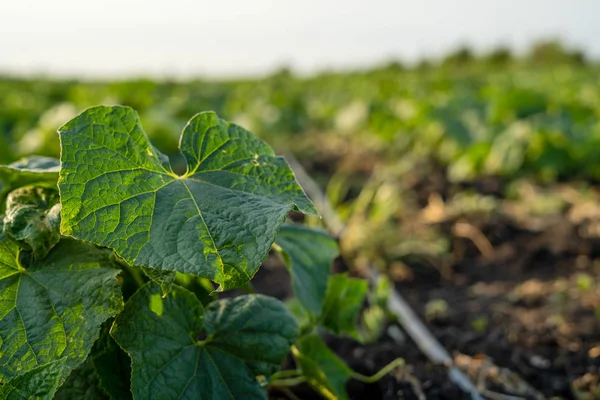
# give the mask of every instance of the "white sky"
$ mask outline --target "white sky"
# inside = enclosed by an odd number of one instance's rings
[[[424,55],[437,56],[466,43],[482,51],[496,44],[506,44],[521,51],[537,38],[559,37],[569,44],[581,47],[594,57],[600,58],[600,0],[296,0],[168,0],[164,1],[120,0],[0,0],[0,71],[22,74],[37,73],[84,76],[147,75],[190,75],[221,76],[261,74],[285,64],[303,73],[327,68],[348,68],[369,65],[395,57],[411,61]]]

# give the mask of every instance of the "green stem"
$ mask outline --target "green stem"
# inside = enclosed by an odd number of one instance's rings
[[[272,245],[272,249],[277,252],[282,254],[283,250],[278,244],[274,243]]]
[[[296,370],[282,370],[284,371],[279,371],[274,373],[271,378],[273,382],[274,381],[287,378],[291,378],[301,376],[302,374],[300,371]]]
[[[271,382],[271,386],[276,387],[286,387],[295,386],[305,382],[307,380],[302,376],[298,376],[300,377],[285,379],[281,379],[274,381]]]
[[[21,258],[21,250],[17,250],[17,253],[15,258],[18,270],[18,271],[22,273],[27,271],[26,269],[21,263],[20,256]]]
[[[382,379],[386,375],[392,371],[396,368],[405,365],[404,359],[398,358],[393,361],[385,366],[379,371],[375,374],[369,377],[355,372],[353,373],[352,378],[356,380],[360,381],[364,383],[374,383]]]

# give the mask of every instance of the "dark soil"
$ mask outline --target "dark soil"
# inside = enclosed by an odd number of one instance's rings
[[[458,221],[445,221],[439,226],[452,241],[452,260],[442,273],[435,263],[411,262],[409,258],[405,263],[412,272],[407,280],[396,282],[396,288],[427,324],[434,335],[455,358],[455,364],[468,374],[485,398],[511,398],[600,399],[600,239],[580,234],[583,222],[576,223],[567,218],[567,210],[547,221],[543,229],[532,229],[522,222],[499,214],[482,218],[463,219],[482,233],[494,249],[493,254],[484,257],[478,247],[469,239],[454,236],[452,225]],[[391,334],[394,329],[388,329],[375,344],[363,345],[350,339],[325,338],[332,349],[355,370],[364,375],[372,375],[395,358],[404,357],[407,367],[375,384],[367,385],[354,381],[349,382],[348,389],[351,399],[470,399],[448,378],[446,366],[432,364],[406,335]],[[259,291],[282,299],[291,293],[287,271],[276,261],[270,260],[258,273],[254,282]],[[442,179],[432,182],[420,182],[414,188],[424,208],[432,191],[445,198],[452,188]],[[503,183],[493,180],[473,183],[468,189],[501,197]],[[299,399],[320,399],[309,387],[301,386],[292,390]],[[288,398],[285,394],[273,392],[270,398]],[[391,322],[392,327],[401,326]]]
[[[465,239],[455,239],[454,251],[459,255],[452,269],[454,273],[450,281],[418,281],[419,274],[414,275],[417,279],[396,286],[409,302],[428,322],[433,333],[448,350],[472,356],[487,357],[498,366],[507,368],[546,396],[573,399],[577,398],[576,390],[587,399],[598,398],[590,393],[591,387],[581,387],[588,379],[598,384],[600,360],[600,319],[597,313],[600,302],[597,278],[600,274],[600,265],[596,261],[600,247],[598,241],[580,238],[574,226],[562,218],[542,232],[523,231],[508,223],[482,224],[479,228],[490,241],[496,250],[493,258],[487,259],[481,256],[473,244]],[[441,315],[426,315],[426,305],[433,300],[443,300],[449,305],[448,312]]]
[[[457,239],[456,247],[464,246],[463,255],[453,266],[453,280],[442,280],[436,272],[414,274],[415,280],[396,284],[397,289],[421,316],[441,343],[453,354],[472,356],[471,360],[484,359],[508,371],[546,396],[576,400],[576,390],[586,399],[594,399],[593,389],[600,381],[600,319],[595,313],[600,301],[598,290],[586,289],[577,277],[578,273],[593,277],[600,276],[599,264],[594,263],[596,244],[567,235],[524,232],[511,227],[496,225],[482,228],[497,249],[497,259],[484,260],[470,242]],[[364,375],[371,375],[396,358],[403,357],[409,365],[400,377],[389,376],[376,384],[368,385],[353,381],[347,386],[352,399],[419,399],[420,394],[427,399],[470,399],[448,378],[446,367],[430,363],[408,337],[402,343],[385,333],[376,344],[362,345],[350,339],[326,338],[329,345],[355,370]],[[290,292],[287,271],[273,263],[260,271],[256,278],[258,291],[282,298]],[[482,388],[493,393],[516,394],[505,381],[515,378],[484,376]],[[447,312],[430,315],[425,310],[432,300],[442,300],[449,305]],[[300,399],[319,399],[308,387],[300,387],[293,391]],[[571,243],[567,246],[546,239],[569,236]],[[479,379],[490,372],[481,371],[472,378]],[[286,398],[275,393],[272,398]],[[554,248],[562,249],[557,255]]]

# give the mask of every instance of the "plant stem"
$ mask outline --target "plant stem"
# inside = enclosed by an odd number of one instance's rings
[[[273,382],[274,381],[287,378],[297,377],[302,375],[300,371],[296,370],[282,370],[284,371],[279,371],[274,373],[271,378]]]
[[[279,253],[283,252],[283,249],[278,244],[274,243],[272,245],[272,249],[277,252]]]
[[[396,368],[405,365],[404,359],[398,358],[391,362],[385,366],[379,371],[373,375],[369,377],[355,372],[352,374],[352,378],[356,380],[360,381],[364,383],[374,383],[382,379],[386,375],[392,371]]]
[[[295,386],[305,382],[306,380],[302,375],[298,377],[286,379],[281,379],[274,381],[271,382],[271,386],[276,387],[284,387]]]

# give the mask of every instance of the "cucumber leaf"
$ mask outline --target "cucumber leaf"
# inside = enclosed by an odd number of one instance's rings
[[[347,334],[357,339],[361,338],[356,328],[356,320],[364,302],[368,291],[368,282],[362,279],[352,278],[348,277],[347,274],[339,274],[329,277],[326,299],[323,308],[323,312],[321,316],[321,325],[337,335]]]
[[[105,107],[101,106],[88,109],[59,130],[61,141],[61,166],[59,184],[62,206],[62,233],[114,249],[124,260],[133,265],[194,274],[212,279],[225,289],[243,286],[252,278],[267,255],[278,229],[291,209],[316,215],[316,211],[296,181],[292,170],[284,159],[276,156],[270,147],[251,133],[236,125],[222,120],[213,112],[200,113],[191,119],[184,129],[180,142],[180,149],[187,163],[187,173],[180,177],[173,172],[167,158],[150,143],[136,112],[129,107]]]
[[[23,186],[35,184],[38,185],[46,184],[50,187],[55,186],[59,177],[60,164],[59,160],[51,157],[35,156],[31,156],[17,161],[8,165],[0,165],[0,179],[4,184],[6,188],[11,190]]]
[[[67,359],[59,359],[35,368],[6,382],[2,382],[0,386],[0,400],[47,399],[52,398],[64,380],[68,373],[65,369],[64,364]]]
[[[309,385],[325,398],[331,400],[347,400],[348,396],[345,388],[346,384],[351,377],[353,373],[352,369],[334,353],[329,349],[322,339],[315,335],[309,335],[298,340],[293,350],[294,357],[303,375],[306,379]]]
[[[25,242],[32,251],[35,257],[39,259],[44,258],[48,253],[60,240],[60,212],[59,195],[56,189],[27,186],[12,191],[8,196],[6,214],[4,218],[4,229],[6,233],[16,240]]]
[[[3,212],[5,206],[4,202],[7,194],[11,191],[22,186],[33,185],[40,187],[56,187],[58,179],[60,166],[59,160],[50,157],[32,156],[17,161],[8,165],[0,165],[0,203],[0,212]]]
[[[22,379],[23,374],[27,374],[32,382],[42,378],[36,373],[28,373],[37,368],[46,376],[45,381],[58,379],[61,384],[71,371],[85,360],[99,334],[102,322],[119,312],[122,307],[122,299],[116,277],[119,271],[110,260],[112,253],[68,238],[61,240],[42,261],[34,260],[24,268],[22,250],[16,242],[5,234],[2,228],[0,237],[0,383],[6,384],[18,377],[19,387],[29,387],[30,382]],[[64,359],[60,366],[44,367],[59,359]],[[50,374],[60,374],[58,378]]]
[[[326,295],[328,278],[331,272],[331,264],[333,259],[339,252],[336,241],[324,231],[294,224],[284,224],[278,233],[275,243],[281,247],[285,253],[283,257],[290,270],[292,278],[292,285],[295,295],[301,303],[315,317],[321,313]]]
[[[213,302],[205,310],[199,300],[188,290],[175,285],[167,296],[163,298],[160,286],[151,282],[139,290],[127,303],[124,310],[117,318],[111,330],[111,334],[117,342],[132,358],[132,391],[134,399],[162,398],[197,399],[200,392],[203,397],[217,399],[267,399],[264,384],[279,367],[298,334],[298,327],[293,317],[278,300],[262,295],[250,295]]]

